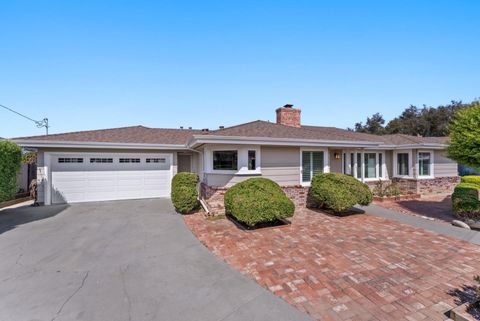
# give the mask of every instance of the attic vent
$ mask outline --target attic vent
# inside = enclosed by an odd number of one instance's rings
[[[224,129],[226,127],[222,126],[219,126],[219,129]]]
[[[202,128],[202,132],[209,132],[209,129],[208,128],[204,128],[203,130]]]

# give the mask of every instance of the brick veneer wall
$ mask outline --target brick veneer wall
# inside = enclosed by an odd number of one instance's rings
[[[460,182],[460,177],[457,176],[453,177],[442,177],[431,179],[412,179],[394,178],[390,181],[383,182],[388,185],[392,182],[396,182],[402,191],[411,193],[412,194],[419,194],[423,195],[436,194],[452,193],[455,187]],[[225,213],[224,204],[224,195],[228,188],[214,187],[201,183],[201,197],[205,200],[210,211],[215,215]],[[313,207],[316,205],[309,198],[309,187],[305,187],[300,185],[296,185],[292,186],[283,186],[282,189],[286,194],[294,203],[296,207]],[[375,186],[376,182],[368,182],[366,183],[372,190]]]
[[[223,214],[225,213],[224,204],[224,196],[227,188],[209,186],[203,183],[202,182],[200,192],[202,197],[205,201],[210,211],[215,215]],[[315,206],[309,199],[308,194],[309,188],[299,185],[293,186],[286,186],[282,188],[285,193],[294,203],[296,207]]]
[[[451,177],[439,177],[431,179],[413,179],[397,178],[393,178],[392,181],[397,183],[401,190],[413,193],[422,195],[441,194],[453,193],[454,188],[460,181],[460,176],[453,176]]]

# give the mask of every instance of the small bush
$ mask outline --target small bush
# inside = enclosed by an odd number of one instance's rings
[[[17,175],[20,170],[22,157],[21,153],[21,149],[18,145],[13,142],[3,140],[5,141],[0,141],[0,202],[6,201],[12,199],[17,191]]]
[[[177,212],[185,214],[190,213],[196,210],[199,206],[197,184],[199,180],[198,175],[194,173],[183,172],[175,175],[172,181],[172,189],[171,196],[172,202]]]
[[[279,185],[269,179],[261,178],[252,178],[235,185],[226,192],[224,199],[226,213],[231,215],[237,220],[251,227],[261,223],[268,223],[293,216],[295,209],[293,202],[287,197]]]
[[[470,183],[462,182],[456,186],[453,194],[452,195],[452,205],[454,213],[461,219],[469,219],[480,220],[480,204],[479,195],[480,185]]]
[[[466,183],[475,184],[480,186],[480,176],[465,176],[461,177],[461,183]]]
[[[324,174],[318,174],[314,176],[311,183],[310,196],[315,203],[320,207],[332,210],[336,212],[342,212],[347,210],[357,204],[364,205],[371,204],[373,197],[372,193],[367,185],[348,175],[333,173],[326,173]]]

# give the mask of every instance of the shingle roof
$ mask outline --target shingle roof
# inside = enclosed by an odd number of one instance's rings
[[[154,144],[164,144],[181,145],[186,144],[188,138],[195,134],[201,133],[201,130],[182,129],[150,128],[142,126],[132,126],[130,127],[114,128],[110,129],[94,130],[73,132],[38,136],[34,136],[14,138],[14,140],[27,140],[50,141],[94,142],[123,143]]]
[[[202,135],[254,137],[297,139],[338,141],[373,142],[383,143],[387,145],[397,145],[431,143],[444,143],[449,139],[445,137],[421,137],[398,134],[381,136],[355,132],[333,127],[307,126],[302,126],[298,128],[264,121],[259,120],[251,122],[207,132],[200,130],[182,129],[150,128],[142,126],[137,126],[97,130],[82,131],[48,135],[13,138],[17,140],[54,141],[90,142],[157,144],[184,145],[192,135]]]
[[[356,132],[334,127],[310,126],[293,127],[259,120],[252,122],[217,130],[208,132],[208,135],[229,136],[254,137],[288,138],[301,139],[325,140],[338,141],[352,141],[375,142],[396,145],[412,144],[433,143],[445,144],[449,137],[419,137],[400,134],[386,135],[376,135]],[[200,134],[205,135],[205,133]]]

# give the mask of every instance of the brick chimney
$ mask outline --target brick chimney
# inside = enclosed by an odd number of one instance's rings
[[[282,107],[276,109],[276,120],[277,124],[280,124],[288,126],[297,127],[297,128],[301,127],[301,110],[299,109],[293,108],[293,105],[289,104],[287,104]]]

